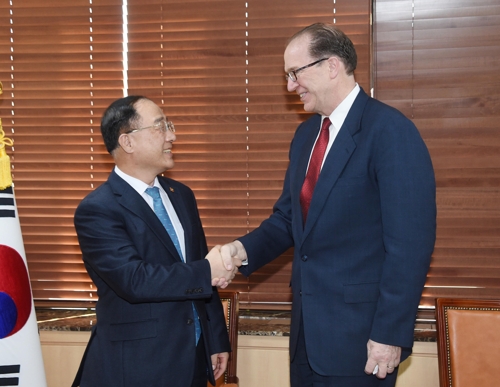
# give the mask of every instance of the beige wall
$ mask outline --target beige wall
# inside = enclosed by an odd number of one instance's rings
[[[70,387],[76,373],[87,343],[90,337],[90,332],[56,331],[40,331],[40,338],[47,382],[47,387]]]
[[[240,379],[240,387],[289,387],[288,337],[254,336],[239,335],[238,340],[238,375]],[[90,332],[52,331],[41,331],[40,336],[45,367],[48,387],[69,387],[76,373],[87,342],[90,336]],[[401,365],[397,387],[439,387],[436,343],[415,342],[413,355]]]

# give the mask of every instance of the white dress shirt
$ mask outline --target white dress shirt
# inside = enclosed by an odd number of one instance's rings
[[[163,204],[169,216],[175,230],[181,249],[183,256],[183,260],[185,260],[185,244],[184,231],[179,219],[171,202],[168,196],[161,185],[159,183],[158,178],[155,178],[153,186],[158,187]],[[150,186],[142,181],[125,173],[115,166],[115,172],[135,190],[140,194],[154,212],[153,202],[153,198],[145,192]]]
[[[324,162],[340,129],[342,126],[360,90],[360,86],[356,82],[356,84],[352,91],[348,95],[337,107],[329,116],[331,123],[329,130],[329,141],[325,153],[321,167],[323,167]],[[322,116],[321,126],[323,121],[326,116]],[[316,142],[319,136],[319,131],[316,140]],[[312,151],[310,156],[311,158]]]

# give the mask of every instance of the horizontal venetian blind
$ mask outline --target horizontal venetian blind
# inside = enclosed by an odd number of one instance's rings
[[[58,1],[13,0],[0,2],[0,78],[4,86],[4,93],[0,100],[0,115],[6,135],[14,140],[14,147],[7,150],[10,156],[17,204],[35,301],[40,305],[51,303],[90,299],[94,290],[83,266],[73,223],[74,210],[84,196],[106,179],[112,165],[100,139],[99,123],[101,114],[110,101],[122,96],[122,15],[121,0],[92,1],[86,0]]]
[[[359,60],[357,79],[367,91],[370,87],[370,46],[369,1],[342,1],[318,0],[306,5],[299,0],[270,2],[258,1],[130,1],[124,16],[121,1],[111,0],[62,1],[6,0],[0,2],[0,78],[4,83],[4,94],[0,102],[0,113],[7,135],[15,140],[15,147],[10,151],[17,201],[35,300],[41,305],[95,300],[95,290],[84,269],[73,226],[73,211],[84,196],[105,181],[113,165],[102,144],[98,126],[101,114],[111,101],[122,96],[124,84],[128,84],[127,94],[143,94],[161,105],[178,129],[178,140],[174,147],[176,168],[168,174],[195,189],[209,246],[226,242],[251,230],[270,214],[272,206],[279,194],[288,160],[288,146],[297,125],[307,117],[297,97],[286,92],[282,57],[286,40],[300,28],[317,21],[334,22],[351,36],[358,50]],[[242,302],[258,306],[287,304],[290,300],[289,287],[291,254],[287,253],[248,279],[238,276],[232,287],[243,292]],[[127,36],[121,30],[125,19],[128,30]]]
[[[253,48],[249,66],[249,73],[253,75],[250,79],[250,99],[249,110],[251,114],[249,124],[249,175],[253,177],[249,185],[249,232],[257,227],[272,211],[272,206],[281,193],[283,180],[288,163],[288,153],[291,140],[298,124],[308,118],[297,95],[286,90],[286,82],[283,75],[284,71],[283,55],[286,42],[290,36],[302,28],[316,22],[333,22],[353,40],[358,54],[358,67],[355,74],[358,82],[368,91],[370,87],[370,3],[366,1],[321,1],[309,2],[305,8],[302,1],[273,3],[274,7],[269,11],[269,1],[260,0],[251,3],[250,16],[250,29],[249,46]],[[244,293],[246,285],[247,297],[243,294],[240,298],[255,307],[289,307],[291,300],[290,283],[293,251],[290,251],[250,276],[248,281],[240,283],[240,291]]]
[[[210,245],[227,241],[233,235],[245,233],[246,225],[242,209],[246,208],[246,180],[241,172],[245,170],[246,160],[245,104],[241,96],[245,94],[244,2],[227,0],[206,2],[200,1],[155,1],[129,0],[129,51],[128,72],[129,94],[141,94],[147,96],[163,107],[165,114],[175,123],[177,140],[174,147],[175,168],[167,173],[169,177],[182,181],[195,191],[204,226]]]
[[[432,307],[436,297],[500,298],[500,139],[499,135],[500,99],[498,69],[500,58],[500,4],[495,0],[466,1],[462,0],[425,1],[377,0],[375,9],[376,97],[402,110],[418,127],[430,151],[436,174],[438,214],[437,240],[422,302],[423,306]]]
[[[195,191],[209,246],[226,243],[252,230],[270,215],[274,203],[280,194],[288,159],[289,145],[297,125],[307,118],[298,97],[286,90],[283,65],[283,53],[287,39],[301,28],[318,21],[334,22],[352,38],[358,50],[359,65],[355,75],[366,91],[370,88],[370,2],[318,0],[306,3],[296,0],[265,1],[261,0],[237,1],[232,0],[204,2],[198,1],[159,1],[129,0],[129,34],[128,73],[129,93],[146,95],[160,104],[177,129],[174,147],[175,168],[166,174],[187,184]],[[291,296],[289,287],[292,253],[288,252],[247,279],[238,274],[230,289],[241,291],[240,302],[246,307],[289,307]]]

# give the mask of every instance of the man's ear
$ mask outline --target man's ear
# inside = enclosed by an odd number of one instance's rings
[[[131,140],[129,135],[125,134],[121,134],[119,137],[118,142],[123,151],[128,154],[133,153],[133,148]]]
[[[332,79],[336,78],[342,66],[342,63],[338,57],[334,56],[333,56],[328,59],[329,71],[331,80]]]

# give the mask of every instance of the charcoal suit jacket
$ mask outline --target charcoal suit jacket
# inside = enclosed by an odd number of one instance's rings
[[[108,180],[85,198],[77,208],[74,220],[85,266],[96,287],[99,299],[96,306],[97,320],[74,384],[86,387],[121,387],[154,386],[185,387],[190,385],[193,374],[196,344],[193,311],[193,301],[199,316],[206,353],[209,379],[214,383],[210,359],[211,354],[231,351],[221,303],[216,289],[212,287],[209,261],[204,259],[207,253],[207,246],[194,195],[188,187],[171,179],[159,177],[159,181],[169,197],[183,227],[185,235],[186,263],[182,262],[181,258],[162,224],[143,198],[133,188],[113,171]]]

